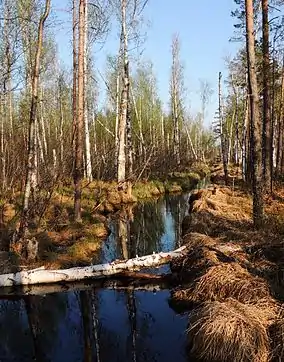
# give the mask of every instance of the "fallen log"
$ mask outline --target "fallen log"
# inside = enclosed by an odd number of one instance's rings
[[[104,264],[93,265],[85,267],[76,267],[68,269],[56,270],[48,270],[43,267],[31,270],[26,270],[14,273],[0,275],[0,287],[10,287],[24,285],[33,285],[66,282],[72,282],[89,279],[110,277],[110,276],[119,274],[125,271],[137,271],[146,268],[150,268],[157,267],[161,265],[169,263],[172,260],[183,255],[187,248],[186,246],[182,246],[182,247],[170,252],[163,252],[156,254],[149,255],[126,260],[117,260],[110,263]]]

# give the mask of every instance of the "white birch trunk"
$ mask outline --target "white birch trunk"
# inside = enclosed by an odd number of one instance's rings
[[[137,119],[139,131],[139,153],[141,158],[144,162],[143,154],[145,156],[146,154],[145,149],[144,136],[143,138],[142,123],[141,114],[139,114],[137,107],[137,105],[134,93],[133,92],[133,88],[131,87],[130,86],[130,90],[133,104],[135,113]]]
[[[124,67],[123,76],[123,87],[121,100],[118,135],[119,133],[118,157],[118,161],[117,176],[118,182],[125,181],[126,175],[126,131],[127,119],[128,101],[129,103],[128,96],[129,81],[128,74],[128,69],[129,65],[128,58],[128,39],[126,27],[126,12],[127,0],[121,0],[122,29],[123,47],[123,69]]]
[[[35,122],[34,129],[34,134],[35,132],[34,139],[34,169],[31,175],[31,189],[34,191],[35,190],[38,183],[37,179],[38,179],[38,139],[37,135],[38,133],[38,128],[37,117]]]
[[[4,118],[3,100],[1,96],[0,101],[0,108],[1,126],[1,148],[0,150],[1,154],[2,168],[2,181],[3,179],[2,185],[2,189],[4,189],[6,184],[6,161],[4,151]]]
[[[62,100],[60,97],[60,117],[59,134],[60,152],[60,163],[62,170],[63,173],[64,171],[64,149],[63,132],[63,128],[64,118],[63,109]]]
[[[36,135],[38,146],[40,158],[40,161],[43,163],[41,164],[45,164],[45,159],[44,155],[43,146],[40,138],[39,131],[39,124],[37,124],[36,131]]]
[[[54,177],[56,177],[57,173],[57,168],[58,170],[57,163],[57,158],[56,149],[53,148],[53,172]]]
[[[86,2],[85,17],[85,24],[84,45],[84,88],[85,86],[84,99],[85,105],[84,110],[84,114],[85,136],[85,146],[86,156],[85,154],[86,160],[85,158],[86,164],[86,177],[91,183],[92,179],[92,165],[91,161],[90,140],[90,134],[89,129],[88,114],[87,93],[86,88],[87,90],[87,67],[88,47],[88,43],[87,45],[88,39],[88,1]]]
[[[44,96],[43,87],[41,87],[41,91],[40,114],[40,118],[41,130],[43,142],[43,149],[45,157],[47,157],[48,151],[46,135],[46,132],[44,118],[44,106],[43,102]]]
[[[43,284],[65,282],[72,282],[95,278],[101,278],[118,274],[124,271],[137,271],[146,268],[150,268],[157,267],[161,265],[169,263],[169,261],[183,255],[187,248],[186,246],[183,246],[171,252],[163,252],[156,254],[148,255],[131,259],[125,260],[114,261],[110,263],[83,267],[76,267],[68,269],[56,270],[45,270],[44,267],[31,270],[14,273],[0,275],[0,287],[9,287],[23,285]]]
[[[119,97],[120,81],[119,66],[118,68],[118,73],[116,79],[116,111],[115,130],[115,157],[116,167],[118,166],[117,161],[118,163],[118,156],[119,138],[118,132],[119,126],[119,116],[120,112],[119,107]],[[120,55],[119,56],[120,58]]]
[[[198,160],[198,157],[193,144],[189,131],[187,126],[185,124],[185,128],[186,130],[187,136],[190,146],[192,150],[192,152],[196,161]]]

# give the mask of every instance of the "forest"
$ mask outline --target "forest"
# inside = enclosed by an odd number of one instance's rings
[[[195,172],[218,152],[213,132],[203,124],[207,105],[211,92],[209,84],[205,82],[201,85],[202,110],[193,118],[185,105],[185,82],[180,54],[180,39],[176,33],[169,41],[172,63],[169,73],[169,110],[165,111],[158,93],[157,82],[151,61],[138,59],[136,53],[143,45],[143,11],[147,5],[147,1],[121,1],[74,2],[66,7],[69,31],[72,35],[72,70],[61,64],[53,28],[57,26],[56,11],[51,2],[31,1],[5,2],[1,4],[3,16],[1,20],[1,55],[3,59],[1,69],[2,88],[1,117],[1,223],[6,227],[9,223],[9,247],[21,255],[27,255],[27,240],[47,222],[53,223],[49,216],[51,209],[57,208],[54,212],[61,213],[68,208],[69,219],[76,223],[91,217],[94,210],[110,212],[120,201],[121,195],[117,193],[117,187],[127,191],[123,195],[123,201],[135,201],[136,197],[151,196],[164,190],[181,191],[181,184],[190,186],[199,177]],[[109,33],[112,21],[117,28],[117,54],[107,55],[105,69],[95,69],[93,45],[104,42]],[[106,95],[101,106],[98,99],[98,77],[103,85]],[[91,193],[93,197],[93,206],[87,205]],[[132,186],[137,189],[132,194]]]
[[[129,351],[124,360],[137,361],[145,353],[138,350],[139,308],[135,301],[142,292],[141,303],[147,299],[147,293],[158,293],[167,315],[186,316],[186,336],[182,346],[186,355],[199,361],[267,362],[284,360],[283,270],[284,202],[284,53],[283,0],[232,0],[231,11],[227,15],[232,25],[232,32],[227,34],[228,44],[234,44],[236,52],[223,58],[223,68],[214,70],[215,85],[200,77],[197,111],[191,110],[182,41],[178,28],[169,40],[168,99],[162,96],[154,61],[143,56],[149,26],[145,15],[152,5],[152,0],[1,0],[0,28],[0,309],[10,299],[23,300],[34,345],[35,359],[42,360],[39,346],[41,315],[39,311],[49,298],[73,300],[73,292],[80,304],[71,311],[82,317],[86,361],[103,360],[99,350],[106,351],[98,335],[101,311],[110,312],[98,299],[99,294],[108,300],[108,291],[125,294],[129,320]],[[58,39],[60,31],[65,43],[70,37],[69,56]],[[208,115],[215,89],[215,115]],[[103,330],[101,340],[116,337]],[[112,301],[112,307],[118,309],[119,301]],[[110,40],[116,47],[107,48]]]

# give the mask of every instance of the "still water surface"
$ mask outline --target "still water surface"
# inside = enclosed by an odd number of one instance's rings
[[[77,361],[118,362],[138,361],[181,362],[186,361],[186,338],[187,316],[178,315],[168,305],[170,290],[154,292],[146,291],[99,289],[91,288],[88,290],[49,294],[45,296],[32,296],[16,301],[0,300],[0,362],[21,361],[32,361],[73,362]],[[188,194],[162,197],[156,200],[140,203],[132,210],[128,210],[118,218],[114,219],[110,222],[111,233],[93,262],[109,262],[118,258],[129,258],[162,251],[174,250],[180,244],[180,224],[187,210]],[[165,266],[161,271],[167,271],[169,267]]]

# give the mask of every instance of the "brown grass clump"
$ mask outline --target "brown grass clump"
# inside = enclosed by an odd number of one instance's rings
[[[216,189],[216,193],[213,193],[207,190],[199,194],[202,196],[195,200],[192,205],[192,211],[200,213],[200,212],[205,210],[209,212],[214,216],[226,217],[227,219],[234,220],[247,220],[251,218],[251,214],[252,204],[251,198],[245,194],[238,191],[234,192],[231,189],[224,187]]]
[[[256,302],[261,299],[266,298],[270,298],[270,291],[266,282],[260,278],[252,276],[248,271],[236,263],[221,263],[223,264],[213,266],[195,282],[188,296],[192,302],[197,303],[208,301],[215,301],[213,300],[223,301],[230,297],[234,298],[239,301],[245,303]]]
[[[212,219],[212,215],[209,211],[205,210],[202,210],[196,213],[193,213],[190,215],[191,217],[190,223],[187,224],[187,230],[183,229],[183,235],[184,235],[195,232],[197,233],[201,233],[207,235],[211,235],[212,228],[212,224],[213,220]]]
[[[190,228],[192,220],[192,216],[191,215],[187,215],[183,218],[181,226],[182,237],[184,237],[186,235],[190,232]]]
[[[277,361],[284,361],[284,317],[283,312],[282,314],[271,327],[270,331],[270,335],[272,343],[272,360],[276,362]]]
[[[172,290],[169,302],[172,308],[177,312],[185,312],[190,310],[194,307],[191,297],[192,289],[190,288],[183,289],[185,288],[181,289]]]
[[[182,281],[191,280],[202,274],[206,270],[211,267],[218,264],[219,260],[217,256],[215,251],[208,249],[204,247],[198,247],[190,249],[190,250],[185,257],[180,258],[176,259],[170,264],[172,272],[176,272]]]
[[[201,307],[193,311],[190,317],[188,332],[189,342],[191,346],[191,354],[206,361],[215,362],[265,362],[269,360],[269,339],[267,329],[268,317],[267,310],[253,305],[243,304],[233,299],[229,299],[224,302],[210,302],[206,303]]]
[[[212,246],[215,244],[214,240],[207,236],[199,233],[190,233],[183,238],[183,244],[188,246],[188,253],[178,258],[173,259],[170,263],[171,271],[174,272],[191,272],[191,269],[195,269],[194,265],[196,264],[199,269],[200,263],[210,265],[214,265],[219,262],[214,252],[207,249],[205,247]]]
[[[184,237],[183,242],[183,244],[185,244],[189,246],[192,249],[199,247],[205,247],[212,246],[216,244],[216,241],[209,237],[209,236],[199,233],[192,232]]]

